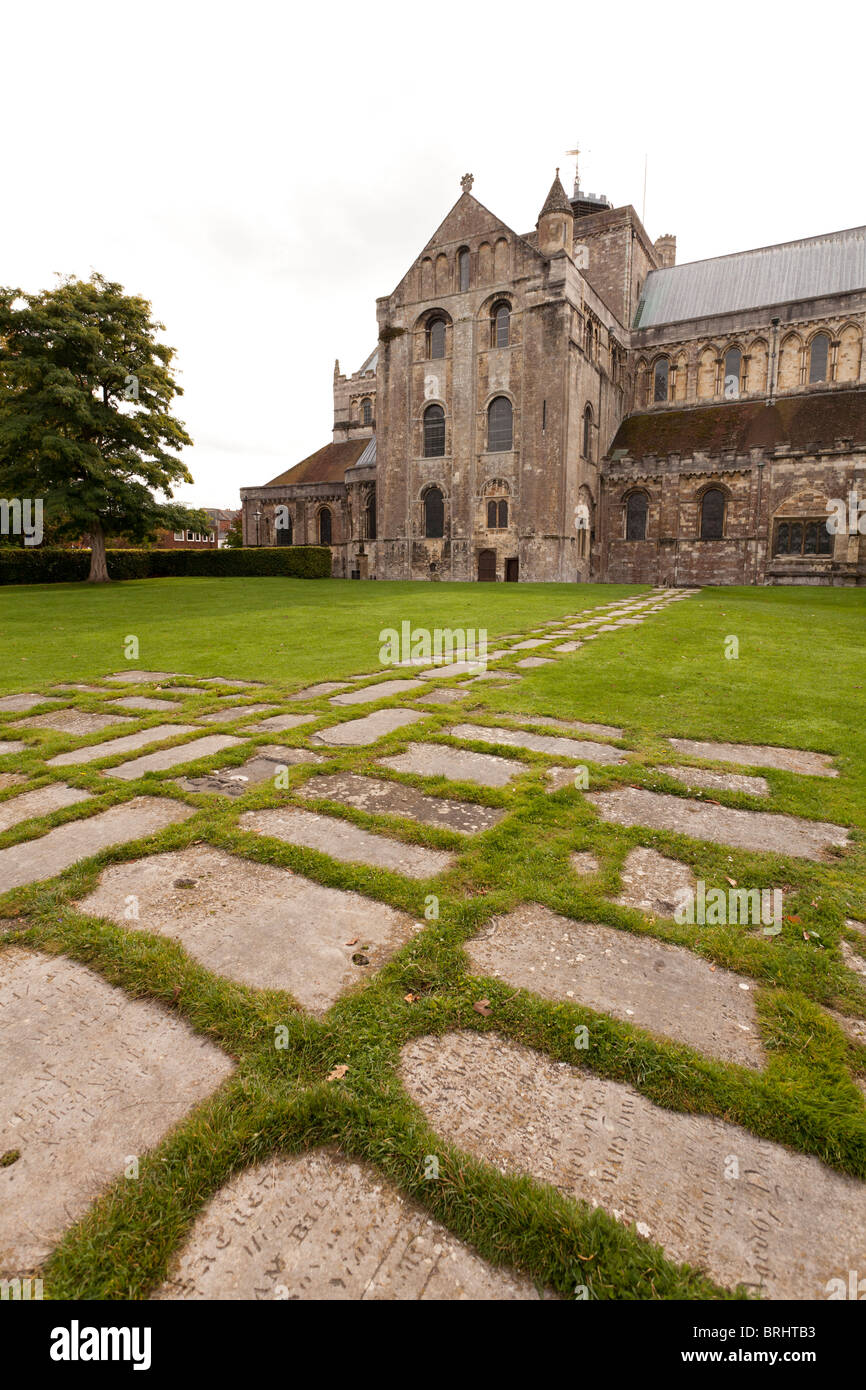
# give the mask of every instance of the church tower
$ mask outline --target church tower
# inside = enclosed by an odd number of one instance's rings
[[[557,168],[555,177],[537,221],[537,249],[542,255],[550,256],[564,250],[571,256],[573,241],[574,215],[571,203],[559,178],[559,169]]]

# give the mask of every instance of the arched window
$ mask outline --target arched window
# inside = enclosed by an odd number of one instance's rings
[[[325,507],[320,510],[318,517],[319,545],[330,545],[332,541],[332,516],[329,508]]]
[[[726,352],[724,360],[724,395],[726,399],[734,399],[739,397],[742,366],[742,355],[739,348],[733,347]]]
[[[630,494],[627,499],[626,506],[626,539],[641,541],[646,539],[648,508],[648,499],[646,493],[638,491]]]
[[[440,489],[432,486],[425,494],[423,499],[424,513],[424,533],[426,538],[442,538],[444,534],[444,498]]]
[[[490,499],[487,504],[487,529],[506,529],[508,525],[508,504],[506,499]]]
[[[828,377],[828,367],[830,339],[825,333],[819,333],[812,341],[810,350],[809,383],[826,381]]]
[[[500,303],[494,307],[491,317],[491,345],[498,348],[510,346],[510,306],[506,303]]]
[[[593,414],[591,405],[587,404],[584,411],[583,420],[583,447],[582,449],[583,457],[588,460],[592,458],[592,434]]]
[[[445,415],[443,407],[437,404],[432,404],[426,409],[423,419],[424,443],[424,457],[428,458],[445,456]]]
[[[293,521],[291,516],[285,513],[281,516],[279,508],[276,516],[279,518],[275,527],[275,537],[277,545],[291,545],[293,542]]]
[[[458,269],[458,277],[459,291],[464,292],[468,291],[470,287],[470,254],[467,248],[463,248],[458,253],[457,261]]]
[[[376,539],[376,490],[375,485],[371,485],[367,497],[364,513],[364,530],[366,539]]]
[[[585,353],[588,359],[592,361],[593,355],[593,331],[591,322],[587,321],[585,332]]]
[[[444,318],[436,317],[428,323],[426,335],[426,354],[428,358],[444,358],[445,354],[446,332],[446,324]]]
[[[725,495],[719,488],[710,488],[703,495],[700,506],[700,533],[701,539],[722,539],[724,532],[725,506]]]
[[[510,451],[513,446],[513,413],[511,401],[504,397],[496,397],[491,402],[488,408],[488,452]]]
[[[668,358],[662,357],[655,362],[653,373],[653,399],[655,403],[666,402],[669,396],[669,387],[670,365]]]
[[[372,402],[368,397],[361,401],[360,412],[360,421],[363,426],[369,426],[372,424],[373,412]]]

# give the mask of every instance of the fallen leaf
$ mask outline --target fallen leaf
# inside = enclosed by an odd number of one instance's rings
[[[801,919],[798,914],[786,916],[786,920],[795,923],[799,923]]]
[[[474,1010],[485,1017],[491,1015],[492,1009],[489,1000],[485,998],[475,1002],[473,1005]]]
[[[737,887],[737,880],[727,876],[725,876],[727,881],[731,887]]]
[[[352,946],[358,944],[359,938],[355,937],[357,938],[353,938],[345,943],[346,946]]]
[[[410,1004],[417,1002],[420,997],[419,995],[411,992],[404,995],[404,1001]]]
[[[348,1073],[348,1065],[342,1064],[335,1067],[328,1075],[326,1079],[329,1082],[343,1078]]]

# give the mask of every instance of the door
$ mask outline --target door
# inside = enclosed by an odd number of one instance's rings
[[[486,581],[495,581],[496,577],[496,552],[492,550],[486,549],[479,552],[478,559],[478,578],[479,582]]]
[[[519,560],[516,556],[506,559],[506,570],[505,577],[507,582],[517,582],[519,577]]]

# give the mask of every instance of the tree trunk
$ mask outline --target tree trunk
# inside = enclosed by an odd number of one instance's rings
[[[91,547],[91,564],[88,582],[109,582],[107,567],[104,532],[100,523],[96,521],[89,535]]]

